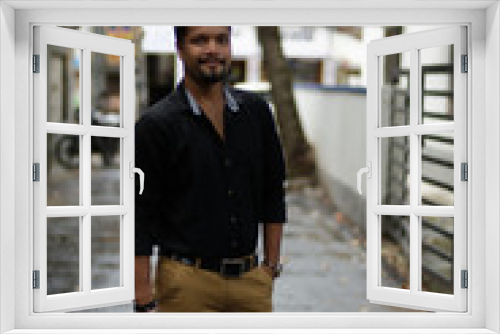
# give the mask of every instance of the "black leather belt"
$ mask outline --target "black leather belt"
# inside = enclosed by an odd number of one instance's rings
[[[253,255],[237,258],[223,258],[219,259],[188,257],[175,254],[165,256],[171,259],[187,265],[194,266],[217,273],[227,278],[234,278],[239,277],[244,273],[249,271],[257,266],[258,266],[258,256],[254,254]]]

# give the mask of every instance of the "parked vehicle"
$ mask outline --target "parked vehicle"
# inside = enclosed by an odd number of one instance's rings
[[[55,156],[58,163],[62,166],[69,169],[77,168],[79,165],[79,155],[80,149],[79,136],[69,135],[60,135],[55,142]],[[91,147],[92,153],[97,153],[101,154],[104,167],[110,167],[113,163],[113,159],[119,148],[119,142],[116,138],[91,136]],[[91,124],[97,126],[111,126],[115,127],[120,125],[120,118],[119,114],[105,114],[97,110],[92,110],[92,120]],[[77,114],[79,113],[77,109]]]

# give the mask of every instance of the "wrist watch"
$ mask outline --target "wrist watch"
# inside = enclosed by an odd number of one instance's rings
[[[148,312],[156,307],[157,307],[158,301],[155,299],[150,302],[146,304],[142,304],[136,303],[134,301],[134,311],[137,312]]]
[[[283,271],[283,265],[279,262],[273,262],[266,259],[264,259],[261,264],[271,269],[273,273],[273,278],[276,278],[280,276],[282,271]]]

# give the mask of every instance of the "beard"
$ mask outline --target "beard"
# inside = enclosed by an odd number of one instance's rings
[[[212,84],[220,82],[225,82],[228,76],[228,72],[230,72],[225,68],[224,68],[219,72],[218,73],[214,71],[208,74],[204,74],[202,79],[207,83]]]
[[[227,81],[230,72],[230,68],[227,64],[227,62],[222,60],[218,60],[221,64],[221,70],[218,71],[214,69],[210,69],[207,71],[203,70],[201,66],[209,60],[200,60],[197,67],[191,67],[185,66],[186,75],[187,73],[191,77],[197,82],[201,84],[207,85],[211,85],[216,83],[223,82]]]

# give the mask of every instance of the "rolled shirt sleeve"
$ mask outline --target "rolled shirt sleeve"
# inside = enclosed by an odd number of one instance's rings
[[[145,176],[144,190],[142,195],[139,195],[139,178],[135,177],[135,255],[152,255],[152,245],[157,244],[158,227],[161,220],[161,214],[160,210],[165,200],[164,195],[166,191],[163,186],[167,167],[165,157],[168,156],[168,141],[165,137],[165,132],[159,125],[158,115],[154,113],[145,113],[136,124],[135,129],[135,166],[139,168],[144,172]]]
[[[261,219],[263,223],[285,223],[287,220],[287,213],[286,209],[284,184],[286,177],[285,163],[282,146],[277,131],[276,126],[272,112],[267,102],[262,101],[263,106],[259,109],[262,109],[263,145],[263,162],[262,211]]]

